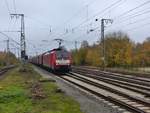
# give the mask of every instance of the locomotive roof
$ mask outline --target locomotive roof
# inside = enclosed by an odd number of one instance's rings
[[[57,48],[53,49],[42,54],[42,55],[48,53],[53,52],[51,51],[55,51],[66,50],[65,48]]]
[[[61,48],[55,48],[51,50],[48,51],[36,56],[35,56],[31,58],[35,58],[45,54],[48,53],[55,51],[65,50],[68,51],[63,47],[59,47]]]

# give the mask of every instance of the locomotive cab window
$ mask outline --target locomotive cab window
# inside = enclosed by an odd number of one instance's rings
[[[69,54],[66,50],[62,50],[60,51],[56,51],[56,57],[58,60],[63,59],[68,59],[69,58]]]

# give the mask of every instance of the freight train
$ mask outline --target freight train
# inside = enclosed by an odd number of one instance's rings
[[[69,53],[66,49],[62,48],[57,48],[46,52],[42,54],[31,58],[30,61],[32,63],[39,66],[44,67],[48,69],[53,71],[54,72],[69,72],[71,69],[71,56],[70,51]]]

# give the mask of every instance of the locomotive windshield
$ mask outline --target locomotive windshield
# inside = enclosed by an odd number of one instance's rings
[[[63,59],[68,59],[69,57],[69,53],[65,50],[59,50],[61,51],[56,51],[56,57],[58,60]]]

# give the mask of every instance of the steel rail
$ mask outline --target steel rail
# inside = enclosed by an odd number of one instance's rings
[[[85,66],[77,66],[79,67],[75,66],[72,66],[72,68],[80,68],[84,69],[93,70],[104,72],[116,74],[119,74],[120,76],[123,75],[129,76],[128,75],[132,77],[135,77],[146,78],[150,79],[150,73],[144,73],[146,74],[142,73],[137,73],[139,72],[135,73],[137,72],[134,73],[130,72],[116,71],[111,70],[101,71],[100,68],[93,67]]]
[[[98,70],[93,69],[89,68],[77,67],[74,66],[71,68],[75,69],[79,69],[86,70],[94,72],[98,72],[97,73],[99,72],[100,73],[113,75],[118,76],[125,78],[128,78],[137,80],[141,80],[146,82],[150,82],[150,78],[144,77],[138,76],[140,77],[128,74],[123,74],[111,72]],[[149,74],[149,76],[150,76],[150,75]]]
[[[114,103],[119,106],[125,108],[125,109],[135,113],[146,113],[146,112],[142,110],[130,105],[115,98],[108,96],[106,96],[97,92],[94,91],[88,88],[76,83],[75,82],[65,78],[62,76],[58,76],[61,78],[79,87],[95,95],[108,101]]]
[[[107,90],[113,93],[117,94],[121,96],[123,96],[130,99],[131,100],[133,100],[145,105],[148,106],[150,105],[150,102],[149,101],[145,101],[145,100],[134,97],[124,93],[115,89],[113,89],[107,86],[97,83],[94,82],[87,79],[83,78],[80,76],[75,76],[71,74],[69,74],[69,78],[71,76],[72,77],[79,80],[84,82],[95,86],[101,88],[105,90]]]
[[[1,69],[0,70],[0,75],[2,75],[8,71],[10,69],[14,68],[15,66],[16,65],[11,65],[6,67],[5,67]]]
[[[142,80],[136,80],[132,78],[128,77],[121,77],[117,75],[112,75],[109,73],[104,73],[106,74],[96,71],[81,69],[79,69],[78,67],[77,71],[80,71],[85,72],[89,74],[94,74],[98,76],[103,76],[109,78],[115,79],[128,82],[132,82],[133,84],[133,82],[138,84],[150,87],[150,82],[146,82]],[[72,70],[76,72],[76,69],[74,69]]]
[[[116,86],[131,90],[135,92],[140,93],[146,96],[146,97],[150,97],[150,91],[149,93],[150,89],[149,87],[146,87],[134,84],[130,83],[128,83],[120,81],[105,77],[100,76],[88,75],[90,74],[81,73],[88,77],[93,78],[93,79],[102,81]],[[81,74],[79,70],[78,72],[75,73]]]
[[[90,74],[84,71],[79,70],[74,72],[79,73],[81,73],[87,76],[90,75],[93,77],[100,78],[105,78],[107,80],[111,80],[115,82],[116,82],[127,85],[127,83],[130,87],[131,86],[139,88],[150,91],[150,87],[145,86],[133,83],[125,82],[127,81],[116,80],[116,79],[105,76],[94,75],[90,73]]]

